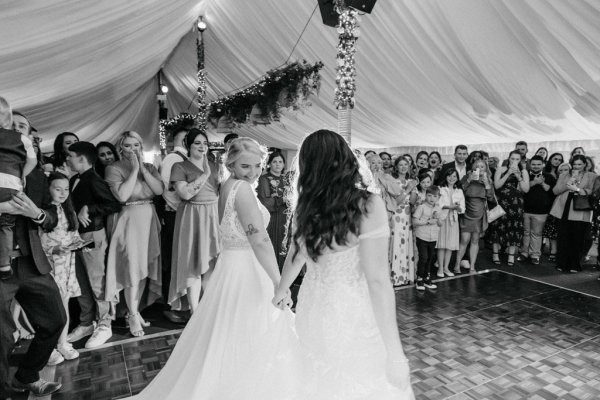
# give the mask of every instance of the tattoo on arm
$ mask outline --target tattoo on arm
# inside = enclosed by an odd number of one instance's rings
[[[250,236],[259,232],[253,225],[254,224],[250,224],[249,223],[248,228],[246,231],[247,236]]]
[[[270,238],[267,236],[266,236],[263,238],[263,242],[270,242]]]

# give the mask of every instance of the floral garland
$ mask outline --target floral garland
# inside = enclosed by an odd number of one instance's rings
[[[280,107],[292,107],[297,110],[303,106],[309,94],[318,93],[320,86],[320,70],[323,66],[322,61],[311,65],[305,61],[288,64],[281,68],[269,71],[260,81],[232,95],[220,98],[208,104],[208,119],[213,120],[226,116],[236,123],[246,123],[254,105],[258,106],[262,116],[269,121],[280,119]]]
[[[356,72],[354,56],[356,52],[356,42],[360,34],[358,19],[358,12],[353,9],[345,8],[347,9],[340,10],[338,30],[339,36],[339,43],[337,47],[336,87],[335,92],[335,98],[336,108],[346,108],[353,109],[355,104],[355,99],[354,99],[356,87],[355,82]]]

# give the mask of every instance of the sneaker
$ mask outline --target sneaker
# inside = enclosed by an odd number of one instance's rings
[[[535,265],[539,265],[540,263],[540,259],[538,258],[531,258],[531,263]]]
[[[527,261],[528,257],[528,256],[521,253],[517,256],[516,261],[522,262]]]
[[[72,332],[68,334],[67,339],[68,343],[73,343],[93,334],[94,332],[95,327],[95,323],[91,324],[93,325],[86,326],[78,325]]]
[[[60,364],[65,361],[65,359],[61,353],[56,350],[58,349],[54,349],[51,354],[50,358],[48,360],[46,365],[49,366],[54,366]]]
[[[422,280],[418,280],[415,285],[416,289],[420,291],[424,291],[425,289],[424,282]]]
[[[431,289],[435,289],[438,287],[429,279],[425,279],[423,282],[423,284],[426,288]]]
[[[74,349],[71,343],[67,342],[63,344],[59,344],[57,347],[57,351],[62,355],[65,360],[71,360],[75,359],[79,357],[79,352]]]
[[[102,345],[108,341],[112,336],[112,331],[111,326],[99,325],[94,331],[92,336],[88,340],[85,345],[85,348],[88,349],[94,348]]]
[[[460,263],[460,267],[464,269],[470,269],[470,262],[467,260],[461,260]]]
[[[38,379],[37,381],[30,383],[22,383],[15,378],[14,377],[12,384],[12,389],[16,392],[21,392],[29,391],[36,396],[45,396],[53,393],[61,389],[62,384],[58,382],[49,382],[42,379]]]

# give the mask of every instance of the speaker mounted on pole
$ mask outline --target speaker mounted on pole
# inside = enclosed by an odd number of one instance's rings
[[[335,0],[318,0],[318,2],[323,22],[326,26],[336,27],[338,23],[338,18],[339,14],[335,11]],[[360,12],[371,13],[375,4],[377,0],[345,0],[343,4],[347,7],[353,8]]]

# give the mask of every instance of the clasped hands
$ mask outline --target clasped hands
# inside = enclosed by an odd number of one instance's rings
[[[293,304],[291,296],[291,292],[288,287],[287,289],[280,288],[276,288],[274,296],[272,300],[272,304],[276,307],[283,310],[286,308],[290,308]]]

